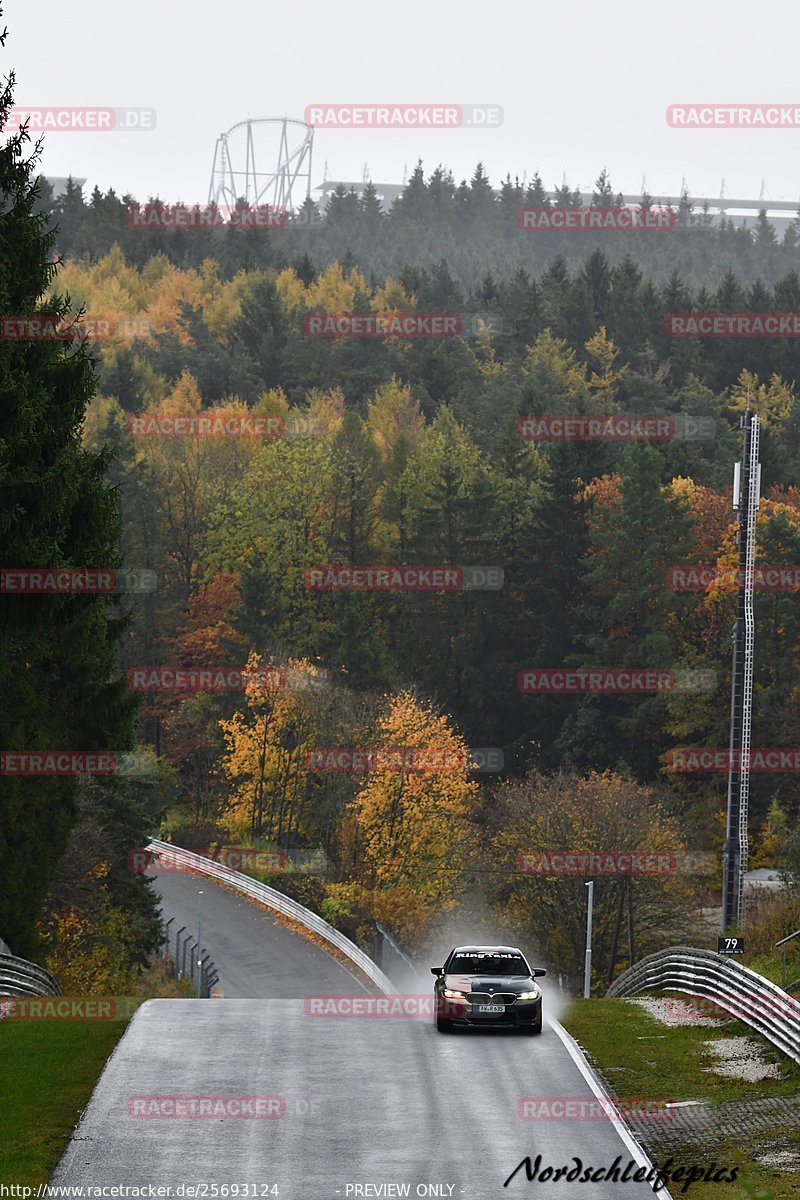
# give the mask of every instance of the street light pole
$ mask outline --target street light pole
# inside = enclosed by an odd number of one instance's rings
[[[584,976],[584,999],[590,998],[591,978],[592,936],[593,890],[593,881],[588,881],[585,885],[588,889],[588,898]]]
[[[197,919],[197,955],[198,953],[197,965],[196,998],[201,998],[202,960],[201,927],[202,907],[202,901],[203,891],[199,889],[198,894]]]

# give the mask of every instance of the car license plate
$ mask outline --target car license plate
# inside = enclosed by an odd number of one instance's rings
[[[476,1011],[480,1013],[501,1014],[506,1010],[504,1005],[484,1005],[476,1005]]]

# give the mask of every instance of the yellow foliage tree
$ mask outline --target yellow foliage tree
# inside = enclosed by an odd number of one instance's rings
[[[44,966],[55,976],[64,995],[128,995],[134,988],[136,972],[131,966],[130,944],[132,939],[128,914],[110,903],[105,880],[110,870],[109,862],[101,862],[86,874],[86,879],[94,882],[100,888],[100,909],[92,917],[76,904],[70,904],[59,910],[46,913],[40,925],[40,933],[45,953]]]
[[[447,717],[436,713],[432,707],[406,692],[391,697],[388,710],[379,720],[376,763],[354,798],[351,810],[356,819],[359,853],[357,876],[374,915],[389,921],[404,938],[415,940],[435,912],[446,911],[456,906],[459,893],[457,869],[474,848],[475,829],[472,820],[478,797],[478,785],[468,777],[469,751],[462,737],[452,728]]]
[[[287,267],[278,274],[275,281],[276,290],[281,303],[288,312],[294,312],[307,306],[307,294],[305,285],[292,268]]]
[[[731,401],[734,411],[742,413],[748,408],[758,415],[764,425],[776,425],[790,414],[794,398],[792,387],[776,374],[771,375],[768,385],[760,383],[758,376],[747,370],[743,370],[731,391]]]
[[[357,293],[369,294],[368,285],[363,275],[355,269],[351,270],[346,277],[340,264],[337,262],[332,264],[307,288],[306,303],[309,309],[335,313],[352,311]]]
[[[616,361],[619,356],[619,351],[614,343],[607,335],[605,327],[601,326],[593,336],[584,344],[589,355],[598,365],[598,370],[593,370],[588,382],[588,386],[604,407],[609,412],[616,398],[618,386],[629,369],[627,363],[617,367]]]
[[[414,398],[410,385],[403,384],[394,374],[390,380],[379,387],[368,404],[367,429],[384,459],[388,459],[399,437],[403,434],[414,446],[419,443],[425,422],[420,410],[419,402]]]
[[[245,697],[246,708],[220,724],[228,748],[222,763],[222,770],[231,787],[223,815],[224,822],[233,836],[270,839],[282,845],[300,830],[308,793],[308,755],[316,743],[312,706],[307,703],[309,693],[320,679],[320,670],[304,660],[290,660],[286,669],[254,652],[248,658]],[[286,671],[284,687],[281,671]]]
[[[381,285],[376,288],[371,301],[371,307],[373,311],[382,313],[389,312],[408,312],[416,310],[416,300],[413,294],[409,294],[397,280],[389,278]]]

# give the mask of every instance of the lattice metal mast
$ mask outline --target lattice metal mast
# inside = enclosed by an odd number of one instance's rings
[[[739,561],[737,619],[734,628],[731,704],[730,759],[728,785],[726,839],[723,854],[723,901],[722,930],[726,931],[744,922],[744,880],[748,858],[748,829],[754,652],[754,625],[753,600],[756,519],[760,501],[759,418],[748,410],[743,417],[744,444],[742,461],[734,467],[733,506],[738,512],[739,524],[737,536]]]

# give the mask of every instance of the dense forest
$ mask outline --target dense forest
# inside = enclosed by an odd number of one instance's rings
[[[664,325],[671,312],[800,312],[800,225],[792,221],[780,243],[764,215],[753,232],[693,215],[684,196],[676,229],[653,234],[529,234],[517,228],[520,206],[575,203],[572,192],[506,182],[496,194],[481,168],[459,187],[441,167],[426,180],[420,166],[388,215],[371,192],[335,195],[323,219],[307,206],[280,231],[151,231],[130,226],[132,198],[94,192],[87,204],[74,183],[55,201],[16,149],[19,220],[41,257],[25,291],[3,297],[8,313],[83,311],[108,322],[109,334],[80,344],[4,342],[0,354],[75,390],[73,456],[100,489],[95,502],[118,507],[120,561],[157,572],[157,591],[102,608],[114,649],[95,650],[98,694],[108,688],[108,718],[94,736],[110,737],[113,718],[159,762],[157,784],[75,787],[53,845],[64,847],[77,818],[97,829],[110,865],[100,925],[138,904],[142,925],[128,965],[155,939],[140,879],[122,880],[131,837],[158,829],[185,845],[246,844],[325,851],[325,878],[286,874],[280,883],[364,942],[376,917],[417,948],[444,915],[480,898],[501,923],[541,942],[542,953],[580,962],[583,880],[523,878],[517,855],[534,849],[608,849],[626,838],[633,849],[701,850],[720,860],[726,775],[672,771],[669,756],[677,746],[727,746],[735,590],[724,570],[737,562],[730,478],[741,449],[739,419],[748,406],[762,421],[763,498],[758,519],[758,562],[800,566],[800,349],[796,338],[674,338]],[[796,739],[800,621],[797,590],[758,591],[754,746],[791,746]],[[495,567],[504,581],[497,589],[362,590],[309,587],[309,571],[330,564]],[[551,694],[520,691],[520,672],[561,667],[651,669],[690,673],[704,685],[631,694]],[[719,884],[713,875],[636,882],[638,949],[641,953],[691,928],[692,914]],[[314,338],[303,318],[318,313],[465,313],[458,337]],[[753,776],[753,863],[775,864],[778,832],[798,825],[800,788],[793,774]],[[523,436],[528,417],[655,416],[674,419],[677,436],[588,440]],[[139,667],[210,668],[247,665],[241,690],[145,688],[133,726],[131,681]],[[152,436],[165,417],[202,415],[246,423],[246,416],[270,417],[271,437]],[[39,894],[52,887],[40,936],[56,942],[83,911],[61,863],[42,866]],[[388,754],[371,772],[315,770],[310,755],[318,747],[369,747]],[[42,537],[22,526],[8,550],[17,564],[46,565],[55,495],[42,495]],[[75,536],[92,511],[78,506],[60,566],[110,556],[115,529],[109,508],[104,547]],[[598,886],[598,970],[606,970],[618,879]],[[395,746],[447,753],[443,770],[400,769],[388,753]],[[722,574],[698,591],[675,588],[671,567],[718,566]],[[502,750],[501,777],[469,771],[470,746]],[[17,909],[0,909],[21,947],[35,942]],[[38,744],[57,736],[51,719],[25,689],[26,703],[38,708]],[[8,818],[33,839],[45,828],[11,804]],[[39,630],[42,673],[62,651]],[[605,172],[596,183],[595,205],[617,203]],[[87,612],[74,597],[62,599],[65,616]]]
[[[537,172],[527,184],[509,176],[496,188],[479,162],[470,180],[456,184],[450,171],[440,165],[427,175],[420,161],[389,212],[384,211],[374,185],[368,183],[359,194],[340,185],[331,193],[323,214],[310,197],[296,212],[274,214],[279,228],[248,228],[246,219],[237,225],[235,213],[220,213],[222,229],[169,229],[170,206],[192,204],[190,197],[138,198],[94,189],[87,201],[77,183],[68,181],[65,193],[54,198],[46,178],[39,180],[38,210],[53,215],[59,224],[59,247],[64,256],[99,259],[118,243],[128,262],[142,267],[155,253],[165,253],[176,266],[198,268],[206,258],[215,258],[225,280],[241,269],[294,267],[303,278],[339,261],[345,270],[355,265],[374,283],[390,276],[401,278],[407,269],[433,273],[445,271],[461,288],[476,293],[493,279],[506,286],[520,269],[537,277],[560,257],[575,271],[600,247],[614,266],[631,253],[649,282],[664,285],[674,273],[693,291],[717,289],[729,272],[746,288],[760,279],[768,288],[800,266],[800,211],[779,236],[763,210],[752,230],[741,219],[713,216],[707,205],[697,206],[687,192],[676,198],[641,195],[641,210],[668,208],[674,213],[674,226],[654,230],[546,231],[520,229],[519,213],[526,208],[580,206],[582,193],[565,182],[548,191]],[[610,208],[623,203],[604,168],[593,186],[591,205]],[[155,215],[166,205],[163,222]]]

